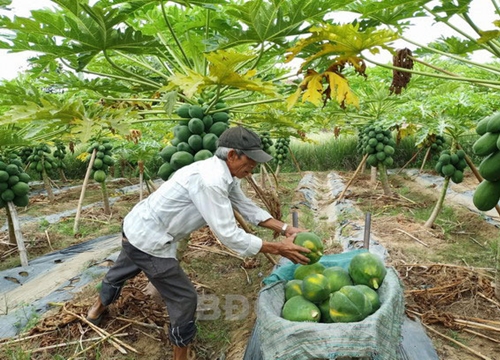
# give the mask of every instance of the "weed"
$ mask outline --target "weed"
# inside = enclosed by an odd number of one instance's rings
[[[19,334],[25,332],[31,329],[36,326],[36,325],[40,319],[40,315],[36,311],[35,307],[25,304],[21,304],[17,316],[18,319],[14,325],[18,330]]]

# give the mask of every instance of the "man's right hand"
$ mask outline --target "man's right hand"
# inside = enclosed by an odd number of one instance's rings
[[[295,238],[296,234],[293,234],[280,242],[280,246],[279,251],[280,255],[285,257],[292,261],[293,263],[305,265],[309,263],[309,258],[302,254],[305,253],[309,253],[310,249],[294,244],[293,242]]]

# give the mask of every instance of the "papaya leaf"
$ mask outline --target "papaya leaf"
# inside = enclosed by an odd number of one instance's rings
[[[379,1],[370,1],[354,2],[347,6],[348,10],[359,14],[364,18],[370,19],[370,25],[374,26],[382,24],[392,25],[398,27],[402,24],[407,24],[407,19],[427,16],[426,12],[422,9],[424,5],[430,2],[429,0],[381,0]]]
[[[343,109],[347,105],[353,105],[359,108],[359,101],[358,99],[351,90],[346,79],[333,71],[327,71],[323,73],[319,73],[312,69],[308,69],[306,75],[301,83],[295,93],[288,97],[286,101],[289,110],[292,108],[302,95],[302,103],[309,102],[317,106],[318,106],[330,99],[332,94],[334,94],[337,101]]]
[[[234,51],[219,50],[218,52],[209,53],[205,55],[209,63],[209,74],[205,76],[189,69],[187,75],[179,74],[169,77],[170,84],[165,87],[165,90],[170,90],[178,88],[188,97],[192,97],[196,93],[205,87],[213,85],[230,87],[244,90],[255,91],[271,95],[276,95],[276,90],[272,82],[264,81],[253,77],[256,73],[254,69],[241,74],[237,72],[237,68],[242,64],[253,58],[253,55],[248,55]]]
[[[361,33],[359,30],[359,24],[345,24],[341,25],[323,24],[309,28],[310,36],[306,38],[299,40],[296,45],[288,49],[289,54],[286,57],[286,62],[293,60],[296,56],[301,55],[302,50],[307,49],[308,53],[311,53],[310,47],[313,46],[317,51],[306,57],[301,67],[302,68],[315,59],[327,56],[331,57],[334,56],[346,58],[359,56],[363,51],[367,50],[376,55],[382,48],[392,51],[392,47],[387,44],[399,38],[396,32],[385,29],[380,30],[374,29],[367,29]]]
[[[64,59],[76,69],[81,71],[99,52],[111,50],[125,50],[130,53],[143,53],[152,48],[146,45],[155,45],[155,38],[143,35],[140,31],[136,31],[129,27],[122,26],[127,18],[132,13],[137,10],[137,6],[128,5],[116,8],[112,6],[103,7],[101,1],[92,6],[87,5],[82,2],[70,0],[52,0],[60,7],[56,10],[45,9],[32,11],[29,18],[16,17],[13,21],[4,16],[0,20],[1,27],[7,30],[13,31],[15,35],[4,36],[9,42],[0,42],[0,48],[6,48],[15,51],[31,50],[45,55],[46,56],[37,60],[45,62],[60,58]],[[139,3],[145,5],[152,1],[143,1]],[[138,4],[137,0],[131,3]]]
[[[476,41],[480,44],[483,44],[489,42],[489,41],[498,39],[500,36],[500,30],[490,30],[488,31],[480,31],[480,38]]]
[[[333,2],[329,0],[278,0],[274,1],[256,0],[250,0],[227,5],[227,12],[228,14],[237,18],[246,25],[244,30],[237,29],[224,33],[228,40],[226,47],[231,47],[243,44],[255,43],[260,44],[265,42],[280,43],[285,42],[287,37],[292,36],[301,35],[304,24],[322,20],[325,14],[342,8],[355,1],[351,0],[341,0]]]
[[[339,104],[349,104],[353,105],[359,109],[359,100],[354,94],[351,90],[346,79],[334,72],[326,71],[325,76],[328,80],[330,91],[336,95],[336,99]]]
[[[165,90],[168,91],[175,89],[179,89],[186,97],[190,98],[200,90],[203,86],[209,82],[209,79],[205,76],[187,68],[187,74],[180,74],[178,73],[168,78],[169,84],[159,91]]]

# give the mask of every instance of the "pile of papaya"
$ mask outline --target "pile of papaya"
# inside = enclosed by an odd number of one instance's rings
[[[320,260],[323,250],[323,245],[317,242],[319,238],[315,233],[298,233],[299,240],[293,242],[308,248],[312,251],[306,254],[311,260],[307,265],[300,265],[296,267],[292,279],[285,283],[285,301],[282,311],[282,316],[285,320],[300,322],[319,322],[323,323],[346,322],[357,322],[362,320],[374,313],[380,308],[381,302],[377,291],[382,284],[387,272],[384,262],[378,255],[368,252],[363,252],[355,255],[351,260],[347,268],[336,266],[326,267]]]

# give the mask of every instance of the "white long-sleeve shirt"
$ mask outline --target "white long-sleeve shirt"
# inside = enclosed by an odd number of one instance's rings
[[[262,240],[238,227],[233,212],[233,207],[242,215],[245,220],[255,225],[272,217],[269,213],[256,205],[244,195],[240,187],[240,180],[231,176],[225,161],[214,156],[206,160],[195,162],[178,170],[171,179],[161,185],[156,191],[134,206],[124,219],[123,230],[129,242],[139,249],[153,256],[168,258],[176,258],[177,242],[188,237],[190,233],[208,224],[221,242],[238,253],[242,256],[252,256],[258,253],[262,246]]]

